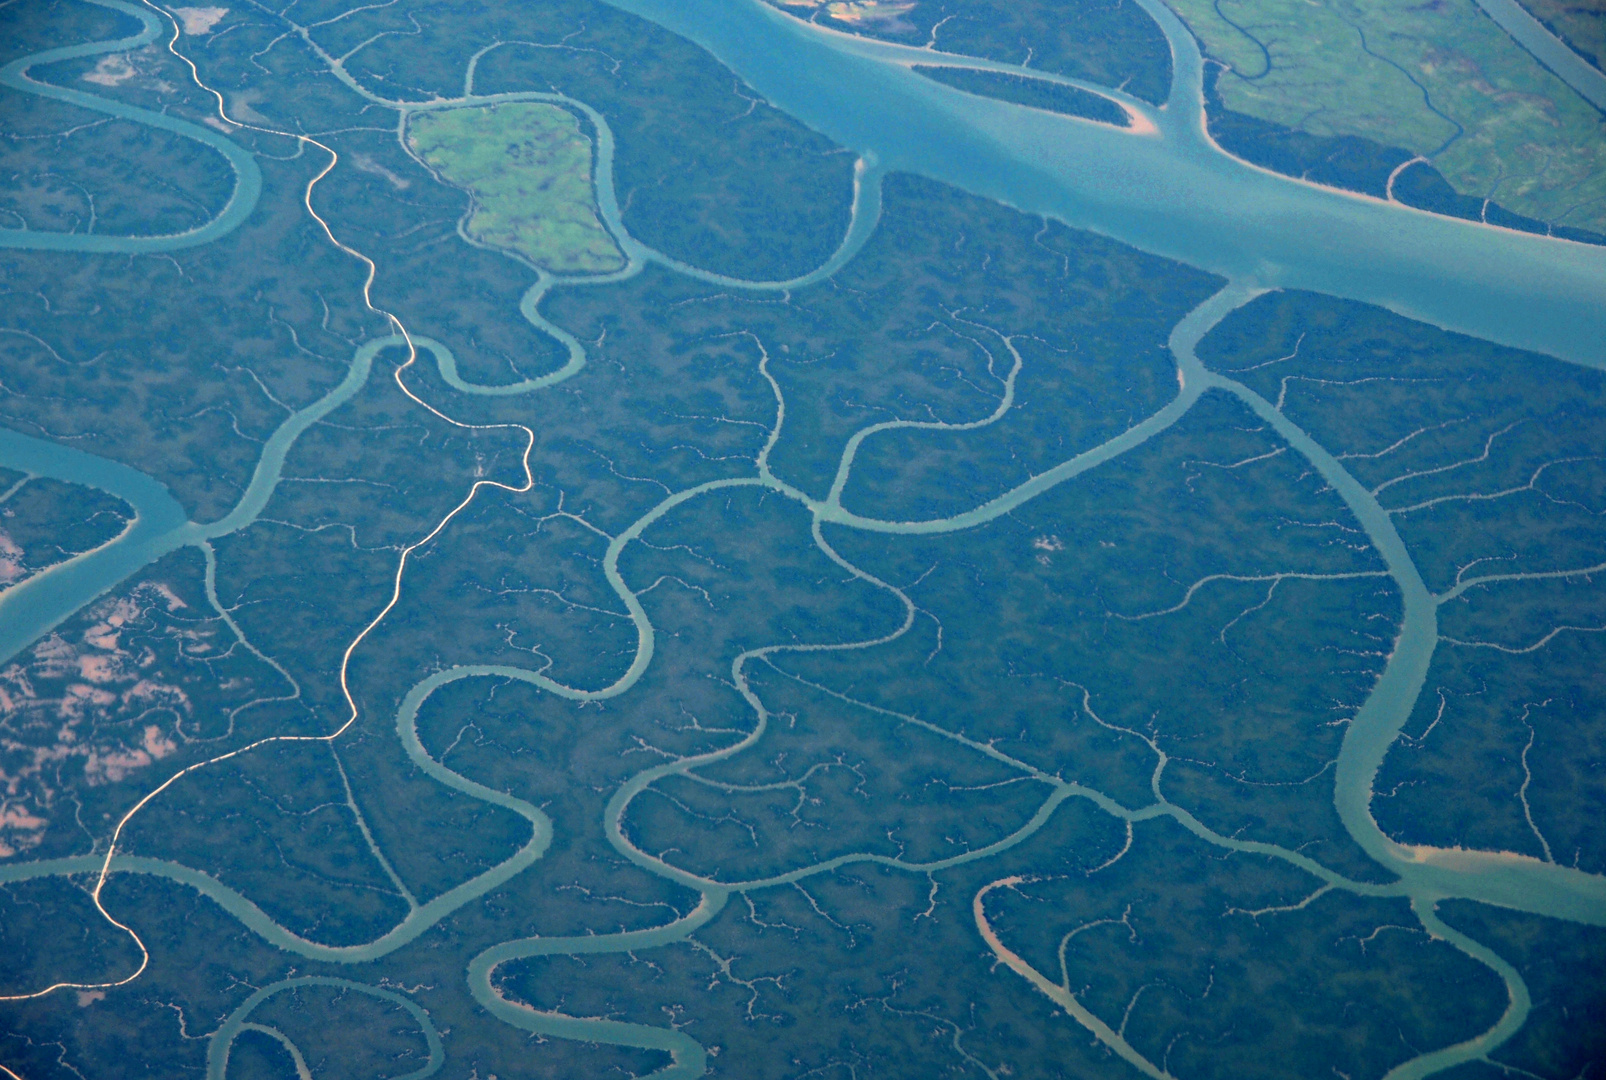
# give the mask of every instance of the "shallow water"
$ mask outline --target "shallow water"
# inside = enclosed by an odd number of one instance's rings
[[[1352,837],[1401,881],[1352,891],[1412,897],[1426,928],[1449,937],[1430,912],[1436,899],[1461,896],[1587,923],[1606,924],[1606,878],[1506,854],[1405,848],[1382,835],[1369,813],[1372,778],[1414,703],[1437,641],[1436,606],[1387,516],[1330,454],[1253,393],[1199,365],[1192,348],[1222,317],[1267,287],[1298,287],[1376,303],[1413,317],[1594,366],[1606,366],[1606,250],[1451,219],[1278,177],[1226,157],[1202,133],[1198,49],[1167,9],[1145,2],[1172,41],[1177,82],[1161,110],[1113,94],[1146,121],[1135,133],[964,94],[908,70],[934,54],[822,31],[751,0],[622,0],[617,5],[654,19],[707,47],[774,102],[862,156],[853,222],[836,256],[813,274],[786,283],[742,283],[685,267],[623,237],[611,184],[612,137],[598,117],[598,197],[605,221],[618,230],[635,270],[649,260],[736,287],[801,288],[845,263],[874,228],[882,172],[909,170],[1219,273],[1232,283],[1181,321],[1170,339],[1182,383],[1176,401],[1125,433],[964,514],[929,522],[889,522],[858,516],[833,497],[815,503],[773,479],[760,456],[758,478],[717,482],[669,497],[610,544],[606,573],[638,624],[638,652],[626,675],[602,690],[576,691],[537,674],[496,667],[449,669],[413,687],[396,718],[398,737],[415,766],[446,786],[511,810],[531,822],[531,837],[509,860],[422,906],[384,936],[363,945],[334,948],[299,938],[211,876],[172,863],[117,856],[110,869],[157,874],[198,889],[267,941],[308,958],[352,962],[384,956],[542,857],[552,828],[540,809],[456,775],[430,758],[416,737],[416,713],[433,690],[459,678],[520,677],[578,701],[626,692],[652,659],[652,626],[617,573],[618,551],[664,513],[701,494],[733,485],[760,485],[804,502],[816,520],[888,533],[948,533],[980,524],[1166,430],[1205,390],[1232,392],[1257,412],[1346,498],[1405,596],[1404,624],[1385,673],[1351,725],[1336,769],[1335,804]],[[244,497],[228,516],[211,524],[191,523],[165,486],[131,468],[50,443],[0,430],[0,464],[109,491],[133,505],[137,518],[120,538],[0,594],[0,658],[7,657],[161,554],[245,527],[262,512],[296,437],[363,388],[379,350],[404,342],[389,337],[358,348],[343,383],[287,420],[269,440]],[[523,956],[642,948],[679,941],[718,912],[732,889],[677,870],[630,847],[619,828],[627,803],[670,765],[633,777],[610,802],[604,827],[618,850],[650,870],[702,891],[703,903],[674,923],[628,934],[516,940],[485,951],[468,966],[469,986],[481,1004],[507,1023],[540,1033],[668,1050],[676,1063],[659,1075],[700,1076],[705,1052],[682,1031],[533,1012],[501,999],[490,982],[495,965]],[[239,182],[224,214],[199,230],[170,237],[101,237],[0,233],[0,245],[95,251],[166,250],[223,235],[248,216],[261,182],[250,156],[212,131],[103,101],[87,106],[203,139],[234,163]],[[1475,943],[1455,942],[1506,978],[1512,1005],[1503,1021],[1476,1041],[1417,1057],[1389,1075],[1417,1077],[1479,1054],[1521,1026],[1529,1005],[1519,977]],[[578,372],[585,362],[581,343],[557,330],[571,357],[559,372],[505,387],[477,387],[462,380],[448,350],[421,337],[447,384],[469,393],[528,393]],[[100,856],[0,866],[0,882],[100,869]],[[230,1018],[210,1064],[215,1077],[255,1003],[304,979],[265,987]],[[1034,817],[1033,830],[1067,797],[1092,798],[1108,811],[1127,817],[1098,793],[1062,783]],[[31,62],[112,51],[153,40],[149,18],[145,35],[43,54]],[[548,331],[535,306],[554,279],[543,276],[524,299],[524,316]],[[1177,810],[1159,804],[1127,816],[1133,822]],[[775,878],[786,882],[829,869],[824,863]],[[1210,834],[1219,847],[1273,852]],[[73,102],[88,94],[21,87]],[[30,60],[0,70],[16,86]],[[431,1063],[418,1076],[439,1068],[438,1041],[430,1037]],[[141,16],[121,0],[93,1]],[[340,979],[322,984],[371,992]]]
[[[0,247],[88,253],[133,253],[169,251],[210,242],[233,231],[249,217],[260,197],[262,180],[256,157],[219,132],[172,116],[29,77],[28,68],[45,64],[142,48],[162,38],[162,25],[149,10],[120,0],[88,0],[141,21],[142,31],[127,38],[58,48],[22,57],[0,68],[0,85],[182,135],[210,147],[226,159],[235,175],[235,188],[217,216],[199,227],[181,233],[149,236],[129,236],[0,229]]]
[[[697,42],[741,75],[772,103],[849,148],[874,155],[885,169],[911,171],[1235,279],[1269,287],[1301,288],[1372,303],[1423,321],[1593,366],[1606,366],[1606,249],[1437,216],[1377,199],[1338,192],[1249,167],[1215,148],[1202,133],[1201,61],[1192,37],[1168,9],[1147,2],[1172,44],[1176,82],[1165,108],[1148,111],[1160,131],[1145,135],[969,95],[914,74],[909,65],[930,61],[932,53],[855,38],[810,25],[753,0],[611,0],[616,6],[643,15]]]

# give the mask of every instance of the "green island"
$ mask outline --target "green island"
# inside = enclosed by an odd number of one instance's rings
[[[613,181],[623,225],[629,235],[665,254],[706,270],[754,280],[782,280],[807,273],[824,262],[843,239],[853,197],[854,155],[757,96],[713,57],[685,38],[599,0],[554,0],[533,6],[415,3],[410,11],[351,18],[331,27],[331,49],[368,44],[345,62],[356,76],[388,93],[390,73],[405,68],[408,93],[452,99],[470,82],[476,95],[559,93],[604,117],[615,138]],[[365,219],[387,220],[388,207],[351,206]],[[357,25],[374,32],[389,29],[408,32],[351,38]],[[294,95],[303,89],[291,79],[281,89]],[[391,151],[368,148],[364,151],[386,161]],[[476,319],[485,328],[508,320]],[[388,197],[398,196],[389,184],[378,186]]]
[[[0,48],[12,103],[0,236],[0,633],[16,643],[0,656],[0,1076],[10,1080],[515,1080],[577,1076],[630,1080],[1596,1080],[1606,1068],[1606,625],[1606,346],[1552,357],[1530,311],[1541,289],[1606,281],[1606,251],[1391,205],[1435,198],[1493,224],[1510,204],[1460,194],[1399,135],[1332,119],[1411,97],[1358,68],[1315,93],[1310,117],[1244,101],[1251,68],[1202,72],[1185,27],[1149,0],[832,0],[774,8],[715,0],[410,0],[162,10],[109,0],[0,3]],[[1403,299],[1406,277],[1504,315],[1505,345],[1442,328]],[[1384,16],[1288,7],[1267,56],[1327,66],[1309,20]],[[1363,200],[1250,168],[1205,138],[1204,118],[1291,174],[1379,196]],[[1393,235],[1428,238],[1384,295],[1349,299],[1355,277],[1387,277]],[[1542,105],[1517,93],[1496,117],[1549,147]],[[1546,311],[1595,327],[1595,296],[1576,289]],[[1442,5],[1387,17],[1403,37],[1459,11]],[[1511,282],[1462,274],[1461,251],[1487,257]],[[1489,87],[1528,60],[1492,49]],[[1153,204],[1102,213],[1124,185]],[[1033,73],[1106,85],[1108,97]]]
[[[625,260],[597,217],[591,190],[592,146],[574,115],[557,105],[526,102],[425,112],[413,116],[408,126],[408,146],[446,182],[467,190],[474,200],[463,229],[471,239],[521,256],[543,269],[567,273],[603,272],[619,268]]]
[[[1125,127],[1131,125],[1127,114],[1111,100],[1076,87],[1008,73],[917,64],[914,70],[927,77],[965,91],[1046,110]]]

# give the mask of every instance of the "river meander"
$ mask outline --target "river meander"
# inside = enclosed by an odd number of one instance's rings
[[[1171,42],[1177,79],[1164,109],[1116,96],[1152,124],[1152,133],[1116,129],[960,93],[909,70],[933,54],[820,30],[753,0],[617,0],[706,47],[774,103],[860,154],[852,222],[837,254],[817,271],[789,282],[742,282],[688,267],[629,238],[612,191],[612,133],[584,103],[552,94],[465,95],[458,105],[513,100],[556,100],[586,113],[598,131],[597,198],[603,219],[631,263],[621,273],[569,280],[542,274],[521,305],[526,319],[567,346],[569,362],[548,376],[486,388],[464,381],[447,346],[414,336],[452,388],[470,394],[528,394],[578,374],[586,363],[584,345],[540,316],[539,301],[552,286],[604,285],[656,262],[723,286],[772,289],[805,288],[850,260],[876,226],[882,173],[909,170],[1216,272],[1231,283],[1180,322],[1169,342],[1180,373],[1177,399],[1127,431],[962,514],[930,521],[883,521],[856,513],[840,504],[856,448],[890,423],[854,436],[827,499],[814,500],[772,476],[765,459],[779,432],[786,404],[775,384],[777,422],[751,478],[716,482],[670,495],[611,542],[603,570],[636,624],[638,646],[628,670],[607,687],[584,691],[531,672],[496,666],[451,668],[416,685],[396,716],[397,735],[413,763],[438,782],[526,817],[531,838],[507,861],[415,910],[388,934],[365,945],[334,948],[294,936],[211,876],[178,865],[118,855],[109,870],[157,874],[199,890],[263,939],[303,957],[354,963],[383,957],[541,858],[552,828],[540,809],[462,778],[431,759],[415,733],[417,711],[436,688],[463,678],[515,677],[572,700],[591,700],[627,692],[652,661],[654,627],[617,569],[620,552],[662,516],[709,492],[740,486],[763,486],[808,508],[819,547],[849,571],[908,600],[840,559],[824,540],[822,523],[892,534],[944,533],[977,527],[1166,430],[1205,392],[1230,392],[1256,412],[1345,499],[1403,595],[1405,616],[1384,673],[1348,728],[1337,765],[1334,804],[1352,837],[1399,881],[1381,887],[1349,882],[1288,851],[1219,837],[1159,796],[1153,806],[1125,809],[1093,790],[1037,774],[1046,798],[1027,828],[963,859],[982,858],[1031,835],[1065,798],[1084,798],[1129,823],[1167,815],[1219,847],[1269,853],[1357,894],[1409,896],[1424,925],[1497,971],[1507,984],[1511,1006],[1497,1026],[1471,1042],[1420,1055],[1389,1074],[1403,1080],[1478,1057],[1521,1026],[1530,1002],[1511,966],[1437,922],[1431,905],[1456,896],[1593,925],[1606,925],[1606,878],[1510,854],[1405,848],[1383,835],[1370,814],[1373,778],[1415,703],[1437,642],[1436,607],[1388,515],[1335,458],[1262,397],[1199,364],[1193,348],[1223,317],[1268,288],[1295,287],[1376,303],[1427,322],[1606,368],[1606,250],[1455,220],[1272,175],[1226,157],[1203,136],[1197,48],[1170,11],[1146,1]],[[363,389],[380,352],[408,342],[388,336],[357,348],[344,381],[317,402],[290,416],[267,442],[246,493],[228,515],[213,523],[191,523],[165,486],[123,464],[0,430],[0,465],[106,490],[134,506],[136,518],[118,539],[0,593],[0,658],[12,656],[97,597],[168,552],[245,528],[262,513],[297,437]],[[800,646],[772,646],[737,657],[731,678],[758,718],[751,736],[715,754],[647,769],[618,790],[603,822],[610,842],[632,862],[702,892],[699,906],[664,927],[630,933],[507,942],[476,957],[467,974],[475,997],[502,1020],[538,1033],[666,1050],[675,1060],[660,1076],[701,1076],[704,1050],[682,1031],[536,1012],[503,999],[492,986],[498,963],[559,952],[622,951],[681,941],[718,912],[731,892],[770,887],[864,858],[924,873],[935,867],[856,855],[750,883],[702,879],[632,847],[619,826],[632,798],[659,777],[739,753],[762,737],[767,714],[741,674],[745,661]],[[145,32],[120,41],[51,50],[0,68],[5,85],[185,134],[224,153],[236,172],[236,191],[219,217],[193,232],[165,237],[92,237],[0,232],[0,246],[97,253],[171,250],[222,236],[248,217],[261,186],[254,160],[229,140],[196,125],[27,79],[32,64],[135,47],[156,39],[155,18],[119,0],[92,0],[142,19]],[[101,856],[0,865],[0,882],[100,870]],[[256,1005],[288,983],[263,988],[233,1015],[214,1041],[208,1076],[222,1080],[230,1043]],[[410,110],[451,107],[452,102],[394,103],[364,91],[371,101],[398,109],[398,135]],[[426,1015],[414,1012],[431,1044],[427,1075],[439,1067],[440,1044]],[[811,648],[864,648],[880,640]]]

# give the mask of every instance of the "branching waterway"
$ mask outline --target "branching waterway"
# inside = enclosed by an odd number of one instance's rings
[[[541,271],[519,307],[528,322],[563,345],[568,359],[551,373],[508,385],[481,386],[463,378],[452,351],[372,306],[368,290],[383,268],[340,239],[340,227],[314,210],[314,190],[341,159],[316,138],[243,123],[214,91],[221,125],[294,140],[328,155],[303,201],[331,244],[366,267],[363,299],[394,331],[356,348],[342,383],[284,421],[266,442],[246,491],[229,514],[211,523],[190,522],[163,485],[129,468],[53,444],[0,431],[0,465],[109,491],[135,507],[135,520],[114,540],[0,593],[0,656],[11,656],[160,556],[188,545],[205,552],[213,605],[211,542],[254,523],[277,487],[286,457],[302,433],[360,393],[385,349],[406,351],[394,380],[417,407],[458,428],[473,428],[409,387],[410,368],[427,358],[456,393],[534,395],[584,372],[586,346],[539,312],[550,290],[617,283],[651,264],[731,289],[783,291],[821,282],[849,261],[877,227],[884,171],[912,170],[1223,274],[1231,283],[1182,318],[1168,339],[1179,387],[1172,401],[1125,431],[966,511],[926,521],[882,520],[843,503],[863,445],[896,429],[975,431],[1009,415],[1023,361],[1013,338],[981,323],[968,324],[994,360],[1001,391],[994,409],[967,421],[893,421],[867,425],[847,439],[827,494],[818,499],[776,477],[768,461],[785,428],[787,402],[759,339],[757,371],[773,393],[773,417],[748,474],[671,492],[607,542],[602,572],[635,626],[631,663],[606,686],[574,687],[546,673],[505,665],[461,665],[433,673],[408,691],[395,716],[396,737],[413,765],[438,784],[525,818],[530,838],[501,864],[408,911],[391,930],[366,944],[331,946],[290,932],[244,896],[198,869],[121,853],[117,845],[128,820],[188,775],[274,742],[336,740],[360,714],[347,679],[352,658],[405,593],[410,556],[438,539],[485,490],[528,491],[534,432],[520,424],[491,425],[523,433],[520,485],[478,480],[436,525],[399,553],[389,592],[340,658],[340,680],[349,711],[323,735],[271,737],[186,768],[150,791],[118,824],[107,851],[70,858],[0,864],[0,882],[93,873],[98,910],[139,946],[139,970],[23,990],[22,996],[118,986],[138,978],[150,956],[136,932],[102,904],[102,887],[112,873],[155,874],[197,890],[267,943],[305,958],[353,965],[387,955],[539,861],[552,841],[553,823],[539,807],[462,777],[431,757],[417,734],[418,711],[440,688],[467,679],[514,679],[573,702],[604,700],[629,692],[653,663],[655,626],[619,570],[620,556],[659,522],[706,495],[745,487],[772,493],[806,510],[815,548],[853,579],[892,597],[903,616],[876,636],[830,644],[775,644],[743,650],[731,663],[729,681],[751,715],[742,738],[712,753],[670,758],[629,778],[609,799],[601,825],[611,846],[630,863],[701,896],[691,911],[652,930],[506,941],[474,957],[465,975],[475,999],[503,1022],[540,1035],[662,1050],[673,1059],[657,1076],[689,1079],[705,1072],[705,1049],[683,1030],[536,1010],[501,996],[495,977],[500,964],[545,955],[635,952],[688,939],[737,895],[786,886],[860,862],[920,875],[993,857],[1034,835],[1067,800],[1081,800],[1121,824],[1131,847],[1134,825],[1166,817],[1220,850],[1267,855],[1311,876],[1314,892],[1407,898],[1423,929],[1491,969],[1507,985],[1508,1009],[1492,1028],[1466,1043],[1429,1050],[1394,1068],[1389,1078],[1421,1077],[1486,1055],[1524,1024],[1531,998],[1509,962],[1437,919],[1435,904],[1458,897],[1591,925],[1606,925],[1606,878],[1538,859],[1499,853],[1400,846],[1381,832],[1370,811],[1373,780],[1416,703],[1438,642],[1437,607],[1482,581],[1569,575],[1583,570],[1473,578],[1436,597],[1427,588],[1387,509],[1338,460],[1264,396],[1200,363],[1195,347],[1224,317],[1270,288],[1296,286],[1379,303],[1424,319],[1596,366],[1606,362],[1606,250],[1450,220],[1265,174],[1226,157],[1202,133],[1201,61],[1191,37],[1155,0],[1144,0],[1171,42],[1177,79],[1163,109],[1085,83],[1143,121],[1125,130],[973,98],[911,73],[913,62],[1019,71],[1009,66],[871,42],[810,27],[756,2],[620,0],[624,6],[700,42],[768,98],[860,153],[850,225],[837,251],[817,270],[789,281],[746,282],[691,267],[643,245],[625,230],[613,185],[614,138],[605,117],[583,102],[555,93],[475,94],[473,56],[458,98],[403,101],[375,93],[319,47],[307,28],[291,24],[336,77],[376,108],[393,110],[402,149],[410,115],[512,101],[548,101],[582,113],[596,132],[595,195],[603,222],[629,260],[618,273],[578,278]],[[1166,754],[1151,735],[1104,722],[1083,690],[1081,708],[1089,720],[1145,747],[1154,760],[1148,803],[1132,807],[916,715],[895,712],[812,682],[787,668],[789,656],[868,649],[907,635],[919,612],[907,593],[849,561],[826,540],[824,525],[902,536],[954,533],[990,522],[1176,425],[1207,391],[1232,395],[1255,413],[1346,502],[1403,599],[1403,617],[1382,674],[1348,726],[1335,767],[1334,805],[1349,836],[1395,880],[1380,884],[1352,880],[1291,849],[1219,835],[1165,796]],[[947,859],[924,861],[855,853],[745,881],[701,876],[636,847],[623,826],[633,801],[663,779],[683,776],[733,793],[762,789],[704,779],[699,771],[759,747],[773,718],[749,677],[756,666],[829,695],[874,723],[914,726],[1007,769],[1041,792],[1035,813],[1015,831]],[[31,79],[29,68],[52,61],[126,50],[160,40],[180,59],[178,27],[159,8],[91,0],[142,20],[142,34],[37,54],[0,69],[5,85],[182,134],[223,153],[236,173],[235,191],[216,219],[183,235],[119,237],[0,232],[3,246],[90,252],[161,251],[206,242],[240,225],[261,190],[255,161],[231,140],[201,126]],[[404,1009],[424,1034],[430,1054],[417,1079],[439,1070],[445,1053],[429,1014],[402,994],[352,980],[298,977],[256,989],[209,1039],[208,1077],[223,1080],[234,1040],[248,1030],[279,1040],[305,1075],[302,1053],[283,1033],[250,1021],[257,1007],[283,991],[316,984],[371,996]],[[1038,972],[1000,937],[986,915],[986,894],[1021,881],[1004,876],[973,896],[976,931],[997,957],[1142,1074],[1170,1076],[1080,1002],[1068,982]]]

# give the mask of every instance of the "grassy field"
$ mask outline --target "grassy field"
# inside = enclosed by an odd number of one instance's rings
[[[1385,5],[1372,0],[1221,0],[1181,0],[1174,6],[1200,38],[1207,53],[1229,67],[1217,86],[1224,106],[1232,111],[1319,136],[1359,136],[1387,146],[1402,146],[1428,159],[1460,193],[1486,199],[1517,213],[1551,223],[1599,231],[1606,225],[1606,127],[1600,113],[1521,49],[1469,0],[1449,0],[1417,7]]]
[[[470,192],[475,202],[464,229],[471,237],[490,246],[511,251],[546,269],[565,273],[605,271],[618,268],[624,260],[595,213],[591,184],[591,145],[574,115],[555,105],[525,102],[419,114],[409,124],[410,147],[446,181]]]

